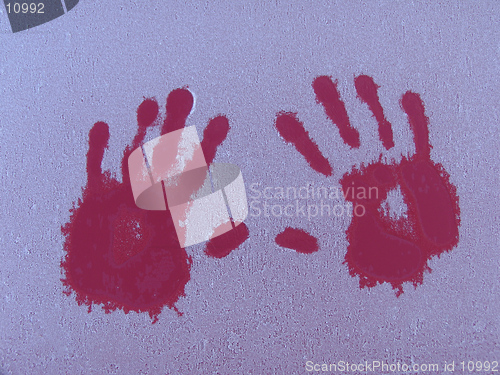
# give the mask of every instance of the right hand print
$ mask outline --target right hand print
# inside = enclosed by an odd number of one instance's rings
[[[449,176],[442,166],[430,160],[429,121],[425,114],[423,102],[418,94],[408,91],[402,97],[400,103],[408,118],[414,137],[416,152],[411,158],[403,157],[400,163],[384,164],[379,160],[344,174],[340,181],[345,198],[353,204],[353,219],[346,233],[349,244],[345,258],[351,276],[360,276],[360,287],[371,287],[386,282],[390,283],[398,296],[402,293],[402,283],[411,281],[415,286],[422,283],[423,273],[428,267],[427,262],[430,258],[450,250],[457,245],[459,236],[460,214],[456,189],[449,181]],[[327,75],[314,79],[313,86],[317,101],[322,104],[328,117],[338,128],[342,140],[352,148],[358,148],[360,144],[358,131],[350,125],[347,113],[334,82]],[[293,113],[279,113],[276,122],[277,130],[287,142],[293,143],[313,169],[327,176],[332,175],[332,169],[327,159],[322,155],[317,146],[309,137],[302,124]],[[367,104],[377,121],[380,139],[387,150],[394,146],[391,124],[386,119],[379,101],[376,85],[371,77],[362,75],[355,78],[355,86],[359,99]],[[300,243],[299,237],[303,237],[303,243],[311,236],[298,229],[288,228],[275,239],[279,245],[293,248],[287,240],[287,236],[295,237],[294,242]],[[406,207],[406,213],[397,217],[389,213],[385,204],[390,196],[395,197],[399,192]]]

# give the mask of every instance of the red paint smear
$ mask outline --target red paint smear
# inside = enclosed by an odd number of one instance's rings
[[[138,129],[131,146],[125,149],[122,161],[123,184],[111,177],[109,173],[101,171],[102,158],[108,145],[109,133],[107,123],[97,122],[89,133],[89,151],[87,155],[87,168],[88,180],[83,192],[83,198],[71,211],[70,221],[61,228],[66,238],[64,246],[66,254],[61,264],[64,271],[63,284],[67,287],[65,292],[68,296],[74,291],[78,303],[88,305],[90,311],[93,304],[102,304],[107,313],[117,309],[125,311],[148,312],[154,323],[165,305],[176,310],[175,304],[184,293],[184,288],[190,277],[191,260],[184,249],[179,246],[172,220],[168,211],[148,211],[136,208],[129,180],[127,160],[131,152],[143,142],[148,127],[152,126],[158,114],[158,105],[153,99],[146,99],[139,107],[137,113]],[[177,89],[170,94],[167,101],[167,118],[162,129],[167,131],[182,127],[193,103],[192,95],[185,89]],[[203,146],[214,151],[225,137],[209,135]],[[233,242],[220,239],[219,244],[227,254],[227,246],[234,246]]]
[[[316,143],[312,141],[308,133],[304,128],[303,124],[297,119],[296,114],[281,112],[277,117],[275,126],[280,134],[286,142],[294,144],[298,152],[304,156],[311,167],[318,172],[328,176],[332,176],[332,168],[328,161],[321,153]]]
[[[215,258],[221,258],[225,257],[247,240],[249,236],[249,231],[247,227],[244,223],[241,223],[232,230],[212,239],[207,242],[205,250],[206,255]]]
[[[352,148],[360,148],[360,140],[358,131],[351,126],[345,106],[341,99],[335,83],[327,76],[320,76],[315,79],[312,85],[318,102],[322,104],[329,119],[338,126],[340,135],[345,143]]]
[[[362,74],[355,79],[355,85],[359,98],[368,105],[378,123],[378,128],[380,139],[387,150],[388,150],[394,146],[392,127],[384,115],[382,106],[381,106],[377,92],[379,86],[376,85],[371,77]]]
[[[340,182],[347,199],[355,205],[362,205],[367,210],[364,216],[354,216],[347,233],[349,244],[345,260],[352,276],[359,275],[361,287],[371,287],[384,282],[389,282],[401,295],[403,282],[412,282],[415,286],[422,283],[424,270],[429,270],[427,262],[431,257],[450,250],[457,245],[459,239],[460,211],[455,187],[449,182],[449,176],[440,165],[433,162],[429,155],[430,146],[428,142],[428,120],[424,112],[424,106],[418,94],[407,92],[402,98],[402,105],[408,117],[417,147],[417,153],[409,159],[404,158],[399,164],[385,165],[379,161],[345,174]],[[380,205],[387,197],[387,193],[399,185],[407,207],[407,218],[395,219],[384,216],[380,210]],[[369,187],[376,188],[369,196]],[[366,195],[361,194],[364,187]],[[360,215],[363,210],[357,209]]]
[[[287,227],[285,230],[276,236],[275,240],[278,245],[282,247],[289,248],[295,250],[300,253],[306,254],[310,254],[318,251],[319,249],[318,243],[316,238],[303,230]]]

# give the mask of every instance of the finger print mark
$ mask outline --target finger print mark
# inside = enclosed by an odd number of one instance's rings
[[[105,150],[108,146],[109,136],[109,129],[107,124],[103,122],[97,122],[89,133],[89,150],[87,154],[87,185],[89,190],[94,190],[99,189],[102,183],[102,172],[101,167]]]
[[[187,88],[180,88],[175,90],[174,90],[168,95],[166,103],[166,117],[161,130],[161,134],[163,135],[175,130],[181,129],[185,126],[185,122],[193,107],[194,101],[193,95],[191,93]]]
[[[137,147],[143,142],[146,135],[147,128],[152,125],[158,116],[159,109],[158,105],[156,101],[152,99],[145,99],[140,105],[137,110],[137,114],[138,130],[136,135],[132,143],[132,147]]]
[[[332,176],[332,168],[327,159],[323,156],[315,142],[310,137],[308,132],[304,128],[303,124],[297,119],[296,114],[282,112],[278,114],[275,125],[279,133],[287,143],[292,143],[300,154],[304,156],[311,167],[318,172],[326,176]]]
[[[202,147],[205,157],[207,163],[210,164],[212,163],[215,157],[217,149],[222,143],[225,140],[230,129],[229,123],[226,117],[222,116],[217,116],[211,120],[205,129],[203,134]]]
[[[419,95],[409,91],[402,96],[401,104],[408,117],[410,125],[414,135],[414,140],[417,156],[425,158],[430,158],[430,153],[429,132],[428,127],[429,121],[425,114],[424,106]]]
[[[101,305],[107,313],[119,309],[125,311],[147,312],[155,323],[164,306],[174,309],[181,316],[175,305],[184,292],[185,285],[190,279],[191,259],[179,244],[172,219],[169,211],[149,211],[138,208],[135,203],[128,177],[128,157],[144,140],[147,128],[158,123],[158,105],[154,99],[145,99],[137,110],[137,132],[131,145],[125,148],[121,162],[124,182],[119,182],[108,173],[101,171],[101,162],[110,137],[107,123],[97,122],[89,132],[89,151],[87,155],[87,184],[83,191],[83,196],[71,211],[70,221],[61,228],[65,238],[64,248],[65,255],[61,263],[64,276],[62,280],[67,295],[75,294],[78,304],[88,306],[90,312],[93,305]],[[193,97],[187,89],[173,90],[167,100],[167,118],[163,124],[163,132],[182,128],[193,104]],[[213,159],[217,148],[226,138],[230,126],[222,115],[210,122],[210,126],[205,131],[204,144]],[[239,232],[218,237],[211,245],[211,252],[223,257],[239,246],[249,235],[244,236],[245,226],[240,224]]]
[[[352,148],[360,148],[360,141],[359,132],[351,126],[347,112],[344,104],[337,89],[337,85],[327,76],[320,76],[315,79],[313,83],[313,88],[316,95],[317,102],[322,104],[328,117],[338,128],[340,135],[344,142]]]
[[[381,106],[377,92],[378,88],[371,77],[364,75],[360,75],[355,80],[355,87],[358,95],[361,100],[368,105],[378,123],[378,130],[380,139],[387,150],[394,147],[393,134],[391,125],[384,115],[382,106]]]
[[[205,248],[205,254],[213,258],[221,258],[225,257],[247,240],[249,236],[249,231],[247,226],[243,223],[242,223],[235,227],[233,222],[233,230],[227,232],[219,236],[213,238],[208,241]]]
[[[285,230],[276,236],[275,241],[279,246],[295,250],[300,253],[305,254],[311,254],[319,250],[318,240],[313,236],[301,229],[286,227]]]
[[[129,155],[135,148],[139,147],[144,140],[147,132],[147,128],[153,125],[154,122],[158,116],[159,110],[158,103],[153,99],[145,99],[139,106],[137,110],[137,123],[138,125],[137,132],[132,142],[132,146],[127,146],[123,154],[127,153]],[[122,158],[121,166],[122,176],[122,181],[129,181],[128,162],[128,156]]]

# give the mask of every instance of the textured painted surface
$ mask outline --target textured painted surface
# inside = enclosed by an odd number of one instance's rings
[[[68,14],[31,30],[11,34],[4,8],[1,16],[0,93],[1,176],[0,283],[0,372],[19,374],[32,373],[265,374],[306,373],[305,362],[370,361],[421,363],[499,359],[498,162],[498,45],[498,5],[494,2],[469,2],[455,5],[419,4],[413,2],[361,3],[323,2],[312,7],[276,2],[263,6],[240,2],[195,4],[180,2],[136,4],[122,1],[112,3],[81,2]],[[387,165],[415,154],[413,134],[398,100],[408,91],[420,94],[429,122],[430,160],[443,166],[460,196],[460,241],[453,251],[432,258],[420,286],[403,283],[403,294],[397,299],[390,283],[359,289],[359,277],[351,276],[345,261],[351,217],[327,217],[250,215],[239,236],[250,236],[238,249],[226,253],[215,246],[196,245],[185,250],[192,260],[189,279],[176,305],[183,315],[164,307],[155,325],[146,313],[115,311],[107,314],[100,308],[89,310],[64,294],[60,262],[64,256],[61,226],[70,220],[69,209],[87,183],[86,162],[90,130],[97,121],[108,123],[110,136],[101,167],[120,183],[123,152],[137,132],[136,108],[148,97],[163,103],[172,90],[188,85],[195,95],[194,109],[185,124],[196,126],[201,135],[208,120],[226,115],[230,129],[214,160],[240,165],[247,186],[258,182],[261,187],[339,187],[342,176],[356,167],[380,161]],[[278,113],[297,113],[305,130],[332,167],[331,177],[314,171],[301,153],[279,136],[275,124]],[[311,86],[316,77],[331,76],[345,105],[351,127],[359,132],[360,148],[346,146]],[[361,97],[354,79],[362,74],[373,78],[385,119],[392,125],[394,146],[390,150],[379,132],[381,117]],[[307,255],[277,245],[274,238],[288,227],[301,229],[317,239],[319,250]],[[260,197],[270,205],[296,203],[292,200]],[[162,132],[149,128],[143,136],[149,141]]]

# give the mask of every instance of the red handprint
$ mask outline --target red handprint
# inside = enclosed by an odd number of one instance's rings
[[[344,174],[340,182],[346,199],[353,203],[353,208],[359,207],[363,209],[353,215],[352,221],[347,231],[348,247],[345,259],[351,276],[360,276],[360,287],[372,287],[380,283],[389,282],[397,291],[397,295],[402,294],[402,283],[409,281],[416,285],[422,283],[423,273],[428,268],[427,261],[433,256],[450,250],[457,245],[459,236],[460,214],[456,189],[449,181],[449,176],[441,165],[430,160],[430,149],[428,123],[423,104],[418,94],[409,91],[402,96],[401,105],[407,116],[414,135],[416,154],[409,158],[402,158],[401,163],[385,164],[379,161]],[[330,77],[322,76],[315,79],[313,86],[317,101],[322,104],[327,115],[337,127],[344,142],[353,148],[360,147],[359,134],[350,124],[347,113],[336,86]],[[286,141],[293,143],[313,168],[327,176],[331,175],[331,166],[307,133],[294,113],[279,113],[276,122],[277,129]],[[378,123],[380,139],[387,150],[394,146],[391,124],[386,119],[379,101],[376,85],[371,77],[363,75],[355,78],[355,87],[359,98],[368,105]],[[399,186],[407,209],[407,217],[396,219],[385,215],[381,205],[387,198],[389,192]],[[297,229],[288,228],[275,239],[279,245],[294,248],[293,243],[298,243],[297,237],[314,244],[309,234]],[[293,241],[286,241],[289,236],[295,237]],[[367,194],[372,188],[377,194]],[[318,246],[307,251],[300,252],[314,252]]]
[[[158,124],[158,105],[154,99],[146,99],[137,109],[138,130],[132,144],[125,149],[121,164],[123,183],[111,177],[109,172],[101,172],[101,163],[109,138],[108,124],[97,122],[89,133],[89,150],[87,156],[87,184],[83,191],[83,197],[73,209],[70,221],[61,228],[66,238],[65,247],[66,255],[61,264],[64,270],[64,284],[68,295],[75,292],[78,303],[88,305],[90,310],[93,304],[102,304],[107,313],[118,308],[127,311],[148,312],[155,322],[164,305],[177,310],[174,305],[184,292],[184,288],[190,277],[190,259],[184,249],[179,245],[169,211],[146,211],[138,208],[135,204],[129,180],[127,159],[130,153],[144,141],[147,128]],[[182,128],[193,106],[193,95],[185,88],[172,91],[167,98],[166,109],[167,114],[161,130],[161,134]],[[248,229],[243,223],[235,229],[208,242],[205,251],[208,256],[223,258],[248,238]],[[208,164],[212,162],[218,147],[225,139],[230,128],[228,121],[224,116],[217,116],[211,120],[205,129],[202,146]]]

